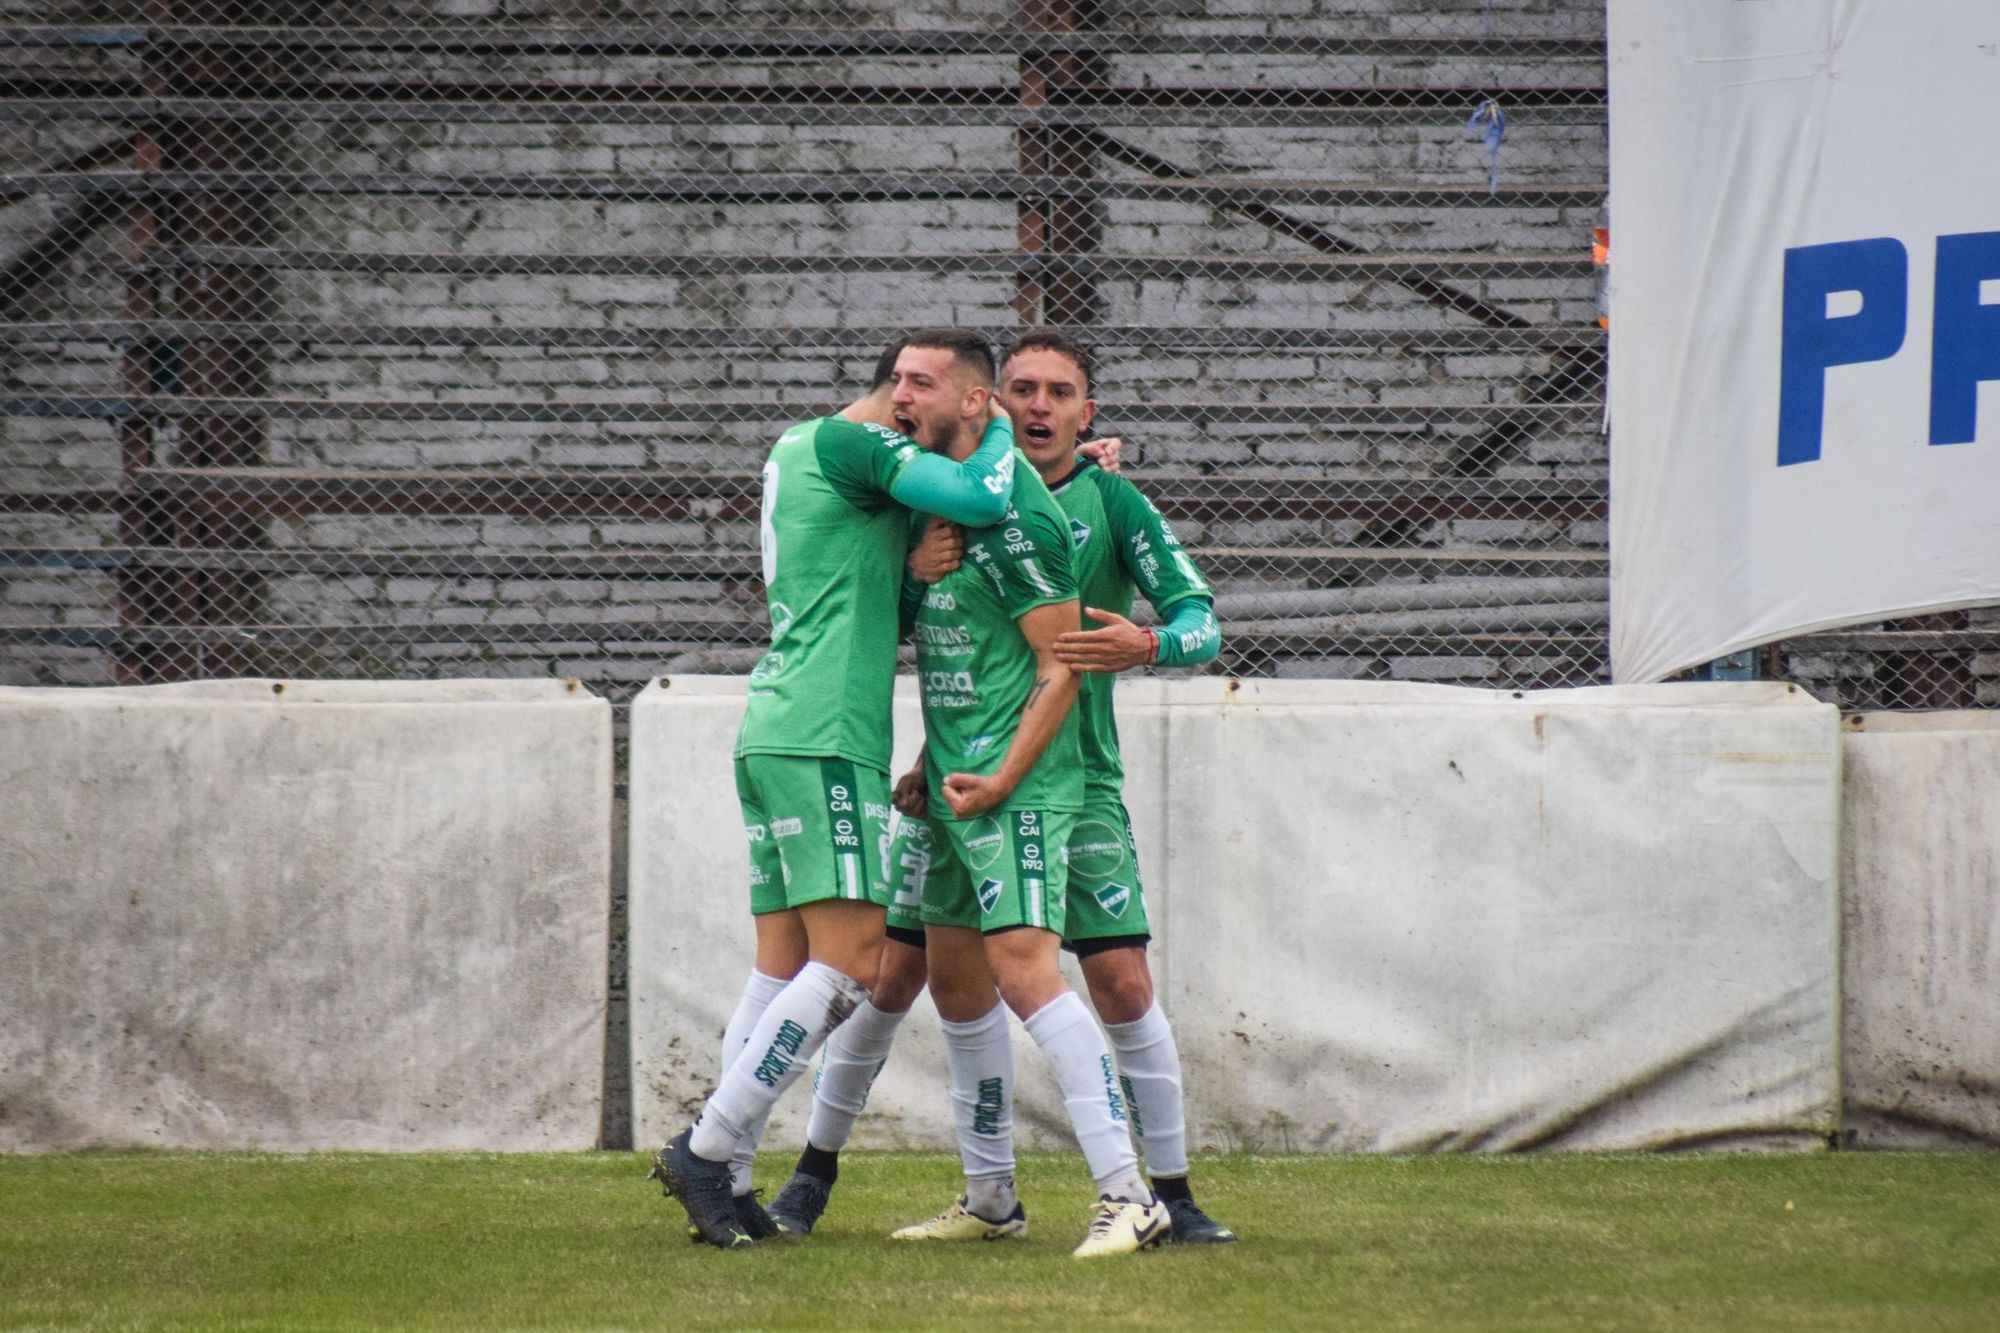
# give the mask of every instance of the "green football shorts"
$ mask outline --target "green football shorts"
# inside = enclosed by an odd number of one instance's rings
[[[1129,816],[1121,802],[1092,803],[1076,820],[1069,834],[1067,845],[1067,892],[1065,941],[1073,944],[1091,940],[1150,935],[1149,921],[1139,875]]]
[[[735,778],[749,847],[751,913],[764,914],[823,900],[840,899],[886,904],[891,899],[884,856],[888,845],[889,791],[886,773],[844,759],[754,754],[735,760]]]
[[[1070,812],[1020,809],[997,811],[968,821],[902,818],[890,847],[888,866],[892,894],[888,925],[912,930],[926,925],[953,926],[990,932],[1024,925],[1063,933],[1066,880],[1064,846],[1077,815]]]

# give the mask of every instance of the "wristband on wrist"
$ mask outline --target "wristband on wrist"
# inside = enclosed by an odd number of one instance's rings
[[[1157,633],[1152,627],[1147,627],[1144,631],[1149,639],[1151,647],[1147,660],[1148,664],[1157,664],[1160,659],[1160,641]]]

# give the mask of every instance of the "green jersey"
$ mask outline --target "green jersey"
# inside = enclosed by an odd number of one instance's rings
[[[756,754],[838,757],[885,771],[889,765],[899,599],[910,512],[889,491],[923,457],[919,444],[888,428],[830,416],[793,425],[775,443],[763,468],[761,527],[762,569],[772,627],[771,647],[751,672],[748,700],[735,751],[737,757]]]
[[[1062,511],[1032,467],[1022,459],[1017,462],[1013,500],[999,524],[967,531],[960,567],[924,592],[915,623],[919,682],[926,730],[926,757],[932,811],[947,812],[941,778],[948,772],[992,773],[1002,765],[1036,680],[1036,659],[1016,621],[1029,609],[1077,598],[1069,530]],[[1008,800],[1005,807],[1074,812],[1082,808],[1083,792],[1078,712],[1073,706],[1042,756]]]
[[[1142,592],[1163,618],[1172,606],[1189,597],[1213,598],[1211,589],[1185,552],[1166,519],[1132,483],[1086,463],[1070,474],[1054,492],[1065,514],[1075,548],[1076,579],[1080,595],[1080,609],[1095,607],[1129,617],[1137,592]],[[1114,673],[1085,673],[1077,706],[1087,789],[1093,799],[1120,799],[1123,771],[1113,706]],[[1103,627],[1085,616],[1082,629]]]

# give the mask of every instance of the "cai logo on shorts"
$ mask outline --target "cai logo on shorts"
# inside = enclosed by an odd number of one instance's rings
[[[1132,891],[1129,886],[1115,882],[1107,882],[1095,890],[1094,896],[1099,905],[1113,918],[1122,918],[1131,903]]]
[[[1002,882],[997,879],[987,878],[978,885],[976,892],[981,912],[990,915],[995,909],[999,901],[1003,888]]]

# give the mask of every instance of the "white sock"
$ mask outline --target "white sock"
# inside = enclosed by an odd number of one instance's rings
[[[1154,1176],[1183,1176],[1188,1170],[1181,1063],[1170,1024],[1156,1002],[1140,1018],[1128,1023],[1106,1025],[1132,1124],[1139,1137],[1147,1169]]]
[[[784,989],[787,981],[753,969],[746,980],[743,992],[725,1030],[722,1041],[721,1070],[727,1071],[747,1043],[755,1026],[772,1000]],[[732,1157],[732,1191],[737,1194],[747,1194],[752,1186],[752,1165],[757,1146],[768,1119],[767,1114],[752,1126]]]
[[[822,963],[811,962],[770,1002],[740,1054],[724,1074],[694,1126],[689,1148],[698,1156],[713,1161],[729,1161],[743,1138],[772,1109],[779,1097],[809,1065],[828,1035],[866,999],[866,991],[853,979]]]
[[[806,1140],[811,1146],[828,1152],[838,1152],[850,1139],[855,1121],[865,1106],[870,1089],[888,1057],[905,1013],[888,1013],[865,1001],[826,1043],[815,1087]]]
[[[980,1216],[997,1221],[1008,1217],[1017,1205],[1012,1129],[1014,1072],[1005,1005],[997,1004],[986,1016],[967,1022],[940,1021],[946,1047],[955,1129],[967,1182],[968,1208]]]
[[[1025,1021],[1025,1026],[1047,1060],[1061,1090],[1072,1127],[1100,1194],[1117,1201],[1146,1202],[1153,1195],[1140,1176],[1109,1051],[1092,1015],[1073,991],[1066,991]]]

